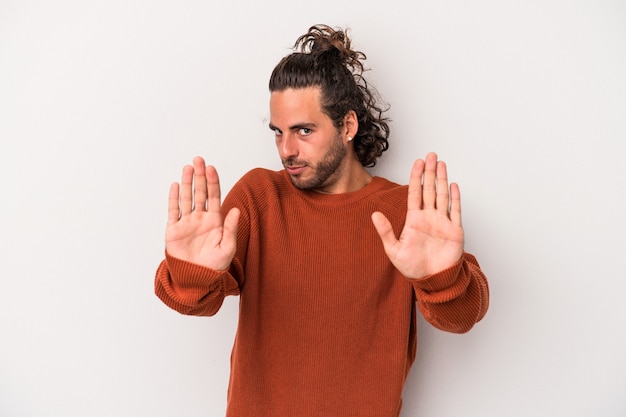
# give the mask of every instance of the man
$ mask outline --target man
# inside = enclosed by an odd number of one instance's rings
[[[459,187],[448,183],[445,164],[432,153],[414,163],[407,188],[378,177],[372,177],[367,170],[388,147],[389,128],[374,94],[362,76],[364,54],[352,50],[345,32],[321,25],[313,27],[294,44],[301,50],[288,55],[275,67],[270,80],[270,125],[285,170],[254,169],[242,177],[221,204],[219,180],[215,169],[199,157],[183,169],[182,181],[170,188],[165,260],[159,266],[155,281],[155,293],[170,307],[186,315],[215,315],[227,295],[240,295],[239,323],[232,354],[227,417],[290,416],[357,417],[398,417],[404,383],[416,353],[416,306],[429,323],[448,332],[466,332],[485,315],[488,305],[488,284],[475,258],[464,251]]]

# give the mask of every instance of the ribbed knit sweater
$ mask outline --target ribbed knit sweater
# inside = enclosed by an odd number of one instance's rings
[[[229,271],[216,271],[166,255],[156,274],[155,291],[165,304],[181,313],[191,315],[214,315],[228,295],[240,295],[239,321],[231,359],[231,375],[228,392],[227,417],[396,417],[400,414],[403,386],[416,355],[417,335],[416,306],[427,321],[436,327],[449,332],[466,332],[485,315],[488,305],[488,284],[475,258],[466,252],[460,261],[441,272],[421,279],[407,279],[396,270],[387,257],[371,219],[373,211],[380,211],[390,219],[398,236],[406,217],[407,188],[377,176],[363,189],[345,194],[321,194],[294,188],[285,172],[256,169],[246,174],[233,188],[223,202],[224,213],[234,206],[241,210],[236,254]]]

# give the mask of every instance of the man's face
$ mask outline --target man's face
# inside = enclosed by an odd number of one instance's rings
[[[271,93],[270,104],[270,128],[275,132],[276,144],[282,163],[289,175],[293,184],[300,189],[310,189],[321,192],[333,192],[333,187],[341,176],[347,153],[342,137],[333,124],[331,119],[321,110],[320,99],[320,88],[313,88],[301,89],[288,89]]]

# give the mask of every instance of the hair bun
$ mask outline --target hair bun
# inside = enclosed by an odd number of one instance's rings
[[[294,49],[304,53],[308,53],[319,56],[326,54],[340,58],[345,65],[350,68],[352,72],[361,75],[364,69],[361,61],[366,59],[365,54],[359,51],[352,50],[351,45],[351,40],[347,33],[349,29],[343,30],[333,28],[327,25],[319,24],[309,28],[308,32],[297,39],[294,45]]]

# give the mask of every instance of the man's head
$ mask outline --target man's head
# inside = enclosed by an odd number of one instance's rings
[[[269,126],[275,133],[276,145],[282,162],[294,185],[299,188],[329,193],[339,192],[347,184],[349,175],[357,165],[360,172],[364,169],[357,162],[352,149],[348,145],[356,133],[359,126],[355,114],[352,110],[344,117],[339,128],[335,126],[335,122],[323,111],[320,103],[321,89],[316,86],[296,89],[290,88],[273,92],[270,99],[270,109],[271,117]]]
[[[370,167],[376,165],[376,160],[388,147],[389,126],[387,118],[383,117],[384,110],[377,104],[377,95],[362,76],[364,69],[362,61],[367,57],[361,52],[352,50],[350,39],[345,31],[322,25],[310,27],[308,32],[297,39],[294,45],[294,52],[282,59],[274,69],[270,78],[269,87],[272,96],[290,89],[299,90],[313,88],[319,91],[318,97],[321,111],[329,117],[336,130],[338,135],[345,134],[346,117],[355,120],[356,132],[351,135],[351,145],[355,156],[363,166]]]

